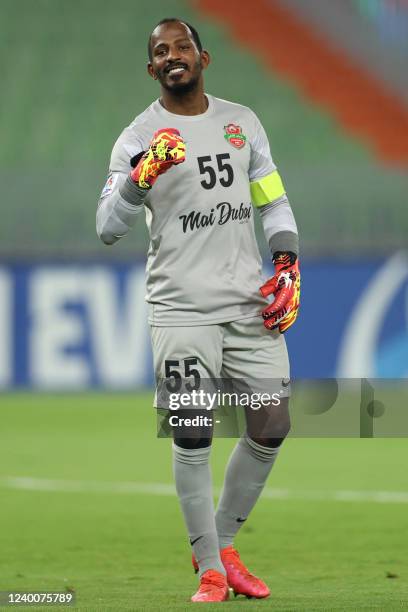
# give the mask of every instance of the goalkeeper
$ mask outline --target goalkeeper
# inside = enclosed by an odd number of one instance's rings
[[[173,465],[177,492],[192,547],[194,567],[199,571],[200,584],[193,602],[212,602],[228,600],[229,586],[238,594],[259,598],[268,597],[269,587],[246,568],[234,546],[234,537],[248,517],[262,491],[288,430],[289,363],[284,334],[295,321],[298,313],[300,285],[297,229],[285,190],[271,155],[267,137],[259,120],[249,108],[204,93],[203,72],[211,62],[196,30],[182,19],[163,19],[148,38],[148,74],[160,84],[160,96],[123,131],[113,149],[107,181],[102,191],[97,212],[97,233],[105,244],[112,244],[126,235],[144,211],[150,238],[147,267],[147,295],[156,381],[178,381],[185,377],[197,384],[204,379],[226,378],[232,381],[244,380],[253,392],[265,391],[266,381],[278,380],[281,394],[279,410],[271,404],[259,410],[246,409],[247,430],[234,449],[226,469],[225,480],[218,507],[214,510],[209,461],[213,427],[206,425],[193,435],[174,426]],[[254,209],[259,212],[275,266],[274,277],[263,285],[260,256],[254,233]]]

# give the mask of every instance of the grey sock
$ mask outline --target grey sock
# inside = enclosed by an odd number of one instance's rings
[[[213,569],[225,574],[225,570],[221,561],[219,553],[218,538],[214,514],[214,507],[211,475],[208,461],[211,447],[192,449],[181,448],[173,443],[173,464],[176,487],[193,551],[199,566],[200,577],[207,569]]]
[[[227,466],[223,489],[219,501],[216,513],[216,522],[220,549],[232,545],[234,537],[247,518],[259,497],[276,458],[279,448],[270,448],[262,446],[245,436],[240,439],[233,451]]]

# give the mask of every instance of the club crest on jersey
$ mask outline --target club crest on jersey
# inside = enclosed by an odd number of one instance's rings
[[[242,132],[242,128],[239,126],[231,123],[224,127],[225,132],[224,137],[234,148],[240,149],[244,147],[246,142],[246,136]]]

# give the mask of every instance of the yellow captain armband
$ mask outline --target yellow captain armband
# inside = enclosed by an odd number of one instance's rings
[[[256,180],[250,183],[250,189],[252,204],[256,207],[261,207],[279,198],[285,194],[285,189],[279,174],[277,170],[268,175],[258,180]]]

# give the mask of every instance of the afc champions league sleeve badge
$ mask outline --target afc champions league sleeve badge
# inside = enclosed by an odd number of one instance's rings
[[[238,125],[232,124],[234,123],[230,123],[224,127],[225,132],[224,137],[234,148],[239,149],[243,148],[245,146],[247,138],[242,132],[242,128]]]
[[[106,183],[101,193],[100,197],[101,199],[111,194],[113,191],[117,182],[119,175],[118,173],[114,173],[110,172],[108,176]]]

